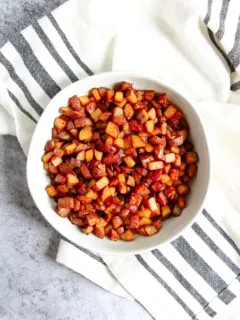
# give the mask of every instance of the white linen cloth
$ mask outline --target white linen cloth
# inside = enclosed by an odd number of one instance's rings
[[[137,71],[160,77],[175,83],[191,94],[201,115],[209,140],[212,161],[213,177],[209,194],[203,211],[192,226],[177,239],[151,252],[140,255],[123,257],[104,256],[79,248],[65,240],[61,240],[57,256],[57,261],[80,273],[105,289],[121,296],[139,301],[155,319],[209,319],[214,317],[220,319],[236,319],[240,313],[240,212],[240,167],[239,163],[240,149],[240,27],[239,17],[240,9],[238,0],[211,0],[207,1],[187,0],[164,0],[116,1],[102,0],[78,1],[70,0],[11,39],[0,50],[0,133],[16,135],[26,155],[27,154],[31,136],[41,113],[53,96],[60,90],[72,82],[92,74],[107,71]]]

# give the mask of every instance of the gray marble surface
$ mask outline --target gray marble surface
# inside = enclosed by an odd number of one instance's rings
[[[77,319],[86,320],[96,319],[101,320],[137,319],[142,320],[152,319],[142,307],[137,302],[131,302],[107,292],[78,274],[56,263],[55,258],[59,241],[59,236],[43,218],[35,206],[28,191],[25,171],[26,159],[15,138],[10,136],[0,137],[0,256],[0,320],[73,320]],[[6,42],[15,31],[23,29],[35,19],[39,18],[59,5],[64,0],[0,0],[0,47]]]

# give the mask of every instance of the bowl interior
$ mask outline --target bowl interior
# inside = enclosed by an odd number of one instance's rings
[[[114,254],[131,254],[151,249],[161,244],[174,238],[187,226],[191,223],[200,210],[207,191],[209,180],[209,158],[208,149],[204,132],[198,115],[189,99],[183,96],[168,84],[161,80],[134,74],[110,72],[90,77],[74,83],[57,94],[51,101],[45,110],[39,121],[33,136],[29,150],[27,166],[27,176],[29,188],[32,196],[37,206],[42,214],[53,227],[65,237],[78,245],[96,252]],[[86,236],[75,226],[71,224],[69,220],[59,217],[54,210],[54,202],[49,199],[45,191],[45,187],[49,184],[49,179],[46,173],[43,169],[43,165],[41,160],[46,140],[51,139],[51,130],[54,120],[58,115],[59,107],[66,105],[69,97],[75,94],[80,95],[85,95],[90,88],[103,86],[110,87],[123,80],[133,83],[135,88],[140,89],[153,89],[160,92],[167,92],[170,100],[180,107],[189,123],[191,138],[200,159],[198,167],[198,173],[193,183],[192,190],[188,199],[188,204],[180,217],[168,219],[164,221],[162,230],[157,234],[151,237],[147,237],[137,236],[136,240],[132,242],[119,241],[115,242],[108,240],[107,238],[99,239],[93,235]]]

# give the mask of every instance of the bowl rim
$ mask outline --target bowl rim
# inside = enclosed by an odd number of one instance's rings
[[[159,244],[151,245],[147,244],[144,248],[128,250],[128,253],[121,250],[114,252],[103,249],[94,250],[87,242],[82,245],[83,249],[99,254],[105,254],[117,256],[123,256],[143,253],[148,252],[174,240],[182,234],[185,230],[191,226],[199,214],[202,210],[209,190],[211,173],[211,167],[209,146],[203,122],[199,112],[194,106],[196,102],[186,90],[173,82],[172,84],[168,81],[162,78],[145,73],[122,71],[110,71],[93,75],[90,79],[112,76],[114,80],[114,76],[131,77],[136,77],[155,82],[168,88],[178,95],[182,97],[190,104],[193,111],[197,117],[197,120],[203,134],[205,140],[206,156],[208,169],[209,175],[208,173],[204,194],[200,205],[194,216],[177,232]],[[34,202],[41,214],[50,225],[55,230],[66,240],[78,247],[82,247],[72,239],[70,235],[65,235],[59,226],[52,224],[48,215],[43,212],[40,207],[38,198],[33,191],[31,187],[31,182],[32,178],[29,173],[31,162],[31,157],[35,144],[35,137],[37,136],[38,128],[43,118],[43,114],[46,113],[53,100],[58,96],[64,94],[65,91],[68,91],[69,87],[79,85],[89,78],[89,76],[72,83],[61,90],[50,100],[39,119],[32,135],[27,157],[26,170],[27,182],[29,191]]]

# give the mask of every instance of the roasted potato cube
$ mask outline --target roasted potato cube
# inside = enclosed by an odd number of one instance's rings
[[[59,198],[58,201],[58,207],[60,208],[73,209],[74,207],[74,199],[71,197],[65,197],[63,198]]]
[[[168,202],[168,200],[164,193],[162,192],[160,192],[157,197],[158,202],[163,206],[166,206]]]
[[[136,163],[132,157],[131,156],[127,156],[123,158],[124,161],[129,168],[130,168],[134,167]]]
[[[183,207],[184,209],[186,205],[186,201],[184,197],[179,197],[178,200],[178,206],[183,209]]]
[[[91,126],[87,126],[83,128],[82,128],[79,134],[79,139],[80,141],[87,140],[91,140],[92,138],[92,128]]]
[[[164,167],[164,163],[161,161],[152,161],[154,162],[149,162],[148,161],[147,166],[149,170],[155,170],[162,169]]]
[[[57,214],[63,218],[67,217],[70,213],[71,211],[71,209],[63,208],[59,208],[57,205],[56,210]]]
[[[114,123],[110,121],[109,121],[106,128],[105,133],[114,138],[117,138],[119,133],[119,131],[118,126]]]
[[[72,174],[67,174],[67,182],[68,186],[73,186],[79,183],[79,179],[77,178],[78,177]]]
[[[48,140],[45,145],[44,149],[46,152],[50,152],[54,150],[55,146],[55,141],[53,140]]]
[[[63,149],[65,154],[69,155],[73,154],[76,149],[76,147],[77,147],[75,143],[72,143],[64,145]]]
[[[42,158],[42,160],[44,163],[48,163],[51,159],[54,154],[53,152],[50,152],[46,153]]]
[[[144,98],[146,101],[150,101],[154,99],[155,93],[155,91],[153,90],[145,90],[144,93]]]
[[[110,234],[110,239],[113,241],[117,241],[119,239],[119,235],[118,231],[111,229]]]
[[[92,233],[93,229],[93,227],[89,225],[87,225],[82,228],[82,232],[86,234],[86,235],[90,235],[88,234]]]
[[[139,226],[145,225],[149,225],[152,224],[152,220],[151,219],[146,217],[142,217],[139,221]]]
[[[176,217],[181,215],[182,209],[176,204],[175,204],[172,211],[172,215]]]
[[[181,172],[177,169],[175,169],[171,168],[169,172],[170,178],[171,180],[176,181],[179,179],[179,174]]]
[[[127,120],[130,120],[134,115],[134,110],[132,106],[130,105],[132,104],[127,103],[124,108],[124,114]]]
[[[92,149],[88,150],[87,150],[85,154],[85,158],[86,162],[91,162],[93,160],[93,156],[94,150]]]
[[[165,154],[165,162],[167,163],[171,163],[175,161],[175,154],[173,153],[167,153],[169,154]]]
[[[99,108],[98,108],[94,110],[90,115],[92,119],[95,123],[98,122],[101,117],[102,113],[101,109]]]
[[[92,176],[89,170],[85,164],[83,162],[80,168],[82,174],[84,178],[89,179],[93,178],[92,177]]]
[[[194,165],[190,165],[187,169],[187,173],[190,178],[192,178],[196,175],[197,171],[197,166],[193,164]]]
[[[178,190],[179,195],[187,195],[189,192],[190,191],[188,186],[184,184],[179,185],[177,188],[177,192]]]
[[[161,215],[162,219],[165,219],[169,217],[171,213],[171,210],[167,204],[166,206],[162,206],[161,209]]]
[[[108,90],[107,91],[106,98],[106,102],[110,102],[109,103],[114,101],[114,98],[115,94],[114,90],[110,89]]]
[[[103,190],[102,192],[101,199],[103,202],[107,200],[105,199],[107,199],[112,196],[113,198],[115,195],[115,187],[112,187],[106,186]]]
[[[139,111],[138,110],[136,118],[139,122],[140,123],[142,124],[146,122],[149,118],[149,116],[146,110],[144,109],[143,109]]]
[[[143,210],[139,210],[138,213],[139,216],[145,218],[150,218],[151,214],[151,211],[149,209],[145,208]]]
[[[198,160],[198,156],[196,152],[186,152],[185,156],[186,158],[186,163],[189,164],[195,164]]]
[[[126,183],[120,183],[118,186],[118,191],[122,194],[126,194],[128,190]]]
[[[146,235],[148,236],[152,236],[157,233],[158,233],[159,230],[156,226],[152,225],[147,225],[143,228],[145,228]]]
[[[177,108],[175,106],[171,105],[169,105],[166,110],[165,109],[164,116],[168,119],[169,119],[177,112]]]
[[[99,227],[100,226],[94,226],[93,231],[94,233],[97,237],[102,239],[103,237],[104,239],[105,233],[104,228],[103,226]]]
[[[136,186],[135,185],[135,181],[133,177],[132,176],[128,176],[127,182],[127,186],[128,185],[132,187]]]
[[[117,216],[117,215],[113,217],[112,220],[112,224],[114,229],[116,229],[120,227],[121,225],[122,227],[123,221],[120,216]]]
[[[58,193],[54,186],[52,185],[50,185],[45,188],[45,189],[49,197],[55,197],[59,194]]]
[[[83,151],[85,150],[81,151],[77,154],[76,159],[82,161],[86,160],[85,159],[85,151]]]
[[[133,231],[129,229],[127,230],[120,235],[120,238],[125,241],[131,241],[135,240],[135,235]]]
[[[101,161],[103,154],[104,153],[95,149],[94,151],[94,155],[96,159],[96,160]]]
[[[133,104],[137,103],[138,99],[136,94],[135,94],[134,90],[130,89],[132,90],[128,90],[126,93],[126,97],[127,101],[131,103],[132,104]]]
[[[94,111],[96,108],[96,103],[94,101],[90,101],[85,107],[86,111],[91,115]]]
[[[59,117],[55,119],[54,121],[54,125],[57,129],[59,133],[61,131],[66,127],[67,123],[67,120],[66,120],[61,117]]]
[[[148,199],[147,202],[149,209],[153,212],[157,210],[158,210],[158,209],[157,203],[155,197],[152,197]]]
[[[82,106],[84,106],[88,104],[89,102],[89,97],[85,95],[86,96],[80,96],[79,99]]]
[[[119,91],[116,91],[114,99],[116,102],[121,102],[123,99],[123,92]]]
[[[96,183],[95,187],[96,191],[102,190],[103,188],[109,184],[109,179],[107,177],[103,177],[99,179]]]
[[[91,91],[91,93],[96,100],[96,101],[100,101],[101,99],[101,97],[99,93],[97,88],[93,88]]]
[[[140,138],[136,135],[131,135],[132,145],[134,148],[141,148],[145,147],[146,143]]]
[[[155,108],[152,108],[148,111],[149,119],[154,120],[156,119],[156,112]]]
[[[154,120],[148,120],[145,124],[146,131],[149,133],[152,133],[154,129]]]

